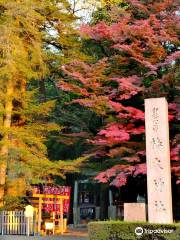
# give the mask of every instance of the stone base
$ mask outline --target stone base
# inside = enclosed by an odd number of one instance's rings
[[[145,203],[124,203],[124,221],[143,221],[145,222],[147,218],[147,214],[146,205]]]

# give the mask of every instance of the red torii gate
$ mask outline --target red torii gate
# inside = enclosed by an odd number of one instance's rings
[[[43,202],[45,204],[59,205],[60,213],[60,233],[63,234],[64,232],[64,224],[63,211],[64,205],[63,207],[64,201],[65,200],[69,200],[70,198],[70,196],[65,195],[47,194],[33,194],[32,197],[33,197],[32,202],[33,206],[34,204],[38,204],[38,231],[39,235],[41,231],[42,213],[42,206]],[[53,228],[53,232],[54,234],[54,230]],[[37,199],[39,200],[36,200]]]

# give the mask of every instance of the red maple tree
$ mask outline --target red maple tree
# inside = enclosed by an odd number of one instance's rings
[[[111,55],[101,59],[95,63],[87,63],[75,61],[68,65],[62,67],[65,77],[59,82],[58,86],[65,91],[69,91],[75,93],[77,97],[71,103],[78,103],[94,111],[103,117],[104,123],[103,128],[99,130],[97,136],[92,139],[88,139],[88,142],[98,146],[94,152],[95,157],[99,157],[106,156],[107,159],[117,159],[114,166],[100,173],[95,179],[101,182],[109,183],[118,187],[126,184],[129,175],[137,176],[139,174],[146,174],[145,153],[144,102],[144,98],[166,96],[169,103],[169,119],[172,123],[173,127],[171,138],[171,149],[172,171],[180,178],[179,152],[180,146],[178,143],[179,136],[176,132],[175,127],[178,117],[177,80],[177,72],[180,54],[179,50],[178,27],[179,16],[178,11],[178,4],[174,1],[169,0],[152,2],[148,1],[129,0],[119,15],[114,13],[117,9],[110,10],[113,14],[113,20],[110,24],[102,21],[92,25],[83,25],[81,28],[81,36],[94,41],[102,47],[107,41]]]

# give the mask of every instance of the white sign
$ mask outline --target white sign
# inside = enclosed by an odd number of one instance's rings
[[[45,222],[45,229],[48,230],[52,230],[54,227],[54,223],[52,222]]]

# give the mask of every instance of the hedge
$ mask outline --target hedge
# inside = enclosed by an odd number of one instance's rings
[[[89,240],[138,240],[136,239],[143,240],[180,240],[180,223],[168,224],[152,224],[145,222],[133,222],[111,221],[102,221],[104,222],[98,221],[100,222],[92,222],[88,224]],[[143,234],[141,235],[136,235],[135,230],[138,226],[139,227],[143,228]],[[170,232],[172,233],[168,233],[168,231]]]

